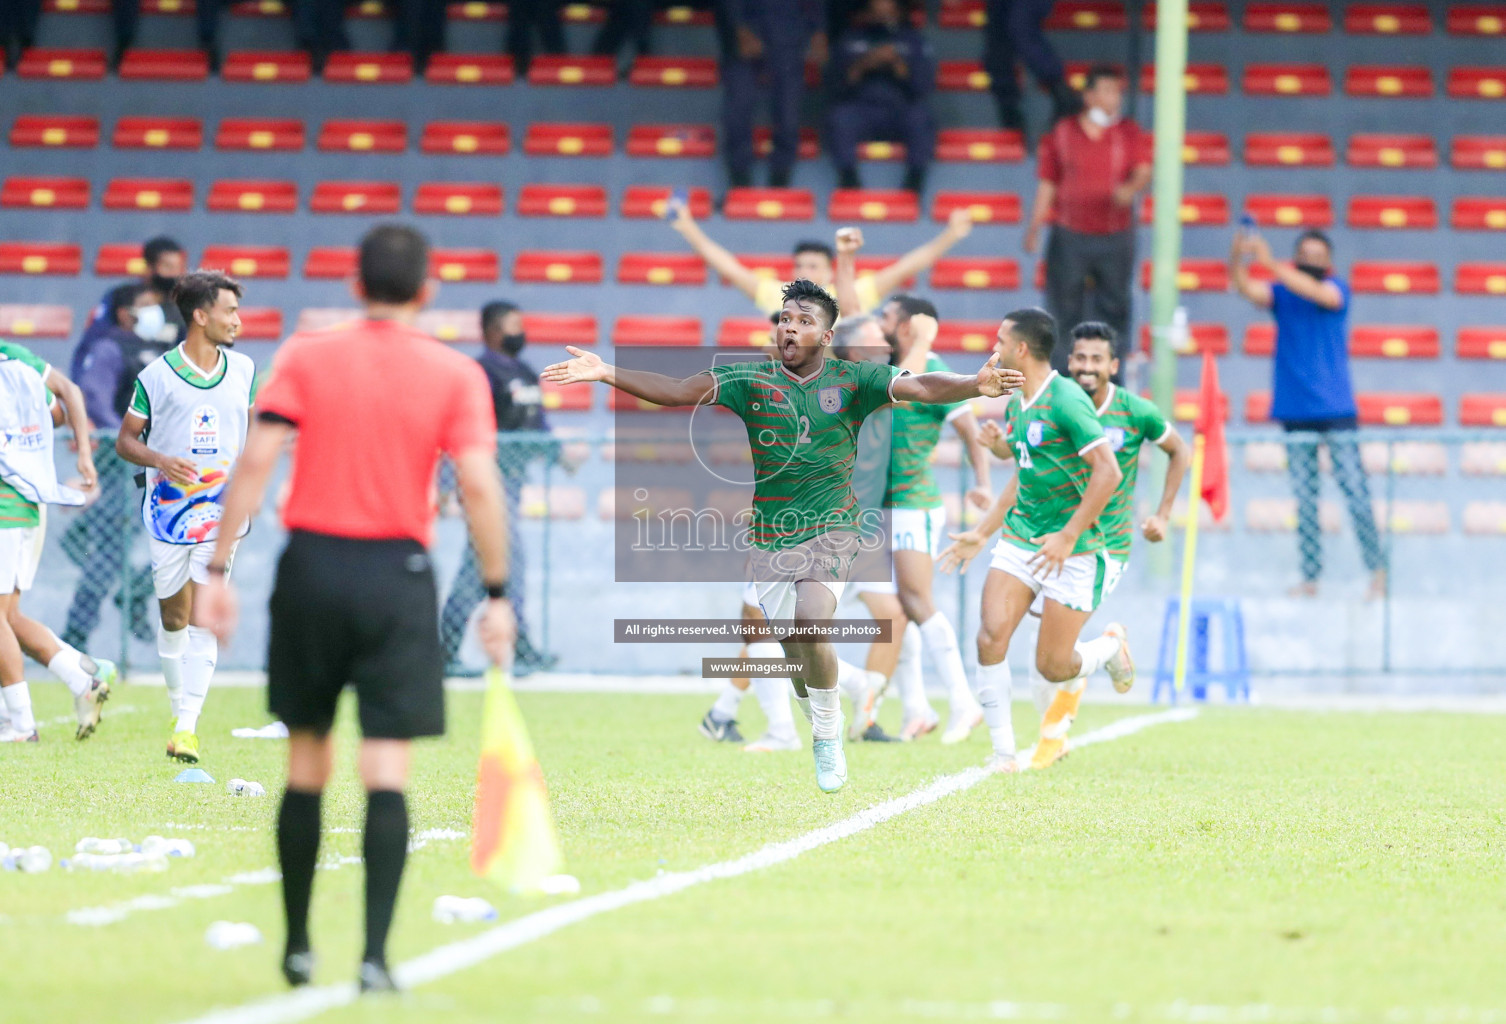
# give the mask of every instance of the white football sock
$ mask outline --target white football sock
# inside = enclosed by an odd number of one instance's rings
[[[729,681],[716,700],[711,710],[711,714],[714,719],[724,722],[735,718],[744,693]]]
[[[177,731],[196,732],[198,720],[208,693],[211,678],[217,663],[218,645],[213,633],[201,627],[191,626],[187,628],[188,638],[188,652],[182,657],[183,687],[181,706],[176,727]]]
[[[934,667],[946,683],[953,715],[957,714],[959,708],[971,708],[973,701],[954,628],[939,610],[919,628],[926,649],[929,653]]]
[[[837,689],[821,689],[809,688],[807,702],[810,709],[812,736],[813,740],[824,740],[839,739],[842,731],[841,696]]]
[[[869,672],[838,657],[837,662],[837,689],[851,701],[857,703],[862,697],[864,691],[869,684]]]
[[[795,700],[808,724],[814,725],[814,719],[810,696],[800,697],[797,693]]]
[[[1030,664],[1028,673],[1034,704],[1039,716],[1043,717],[1050,705],[1055,693],[1055,685],[1046,680],[1039,670],[1034,660]]]
[[[49,670],[65,683],[72,695],[79,696],[88,690],[92,682],[92,674],[83,668],[83,654],[71,646],[58,641],[61,649],[47,664]]]
[[[157,647],[162,666],[165,683],[170,701],[171,712],[175,716],[179,715],[183,688],[183,659],[188,647],[189,638],[188,627],[175,631],[169,631],[159,626]]]
[[[1006,660],[995,665],[979,665],[976,681],[976,698],[983,711],[995,753],[1012,758],[1016,751],[1011,715],[1011,670]]]
[[[919,627],[909,621],[903,633],[894,678],[902,703],[904,720],[931,720],[937,717],[925,694],[922,664],[922,653],[923,641]]]
[[[1083,662],[1078,677],[1088,677],[1101,670],[1110,658],[1119,652],[1121,644],[1120,638],[1110,635],[1104,635],[1094,640],[1076,644],[1075,649]]]
[[[24,681],[0,688],[0,694],[3,698],[12,729],[28,736],[37,729],[33,715],[28,684]]]
[[[792,691],[789,679],[785,677],[754,676],[751,680],[751,686],[767,721],[767,733],[777,738],[786,739],[795,737],[794,719],[790,706]],[[748,658],[781,658],[785,656],[782,646],[777,643],[766,641],[748,645]]]

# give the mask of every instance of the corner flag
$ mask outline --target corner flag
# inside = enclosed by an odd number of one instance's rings
[[[1210,352],[1204,350],[1199,391],[1199,409],[1195,427],[1196,436],[1203,439],[1201,447],[1204,457],[1198,497],[1207,501],[1214,520],[1221,520],[1227,513],[1229,498],[1228,456],[1224,430],[1227,401],[1220,388],[1216,361]]]

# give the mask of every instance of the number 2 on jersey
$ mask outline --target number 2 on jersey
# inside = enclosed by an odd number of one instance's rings
[[[805,415],[799,415],[799,422],[800,429],[797,437],[795,443],[797,445],[811,442],[809,417]]]

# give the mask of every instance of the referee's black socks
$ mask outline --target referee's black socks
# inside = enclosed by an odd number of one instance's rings
[[[363,959],[385,965],[386,942],[407,853],[409,822],[404,795],[401,791],[375,790],[369,792],[363,847],[366,878],[366,944]]]
[[[321,832],[321,793],[287,789],[284,794],[278,818],[277,835],[287,930],[287,953],[307,952],[310,947],[307,928],[310,899]]]

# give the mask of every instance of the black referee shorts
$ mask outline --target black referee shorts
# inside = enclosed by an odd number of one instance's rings
[[[340,694],[348,682],[356,688],[362,732],[368,738],[405,739],[444,733],[443,655],[439,638],[436,587],[428,553],[414,540],[365,540],[294,531],[280,559],[270,607],[269,709],[292,730],[329,731]]]

